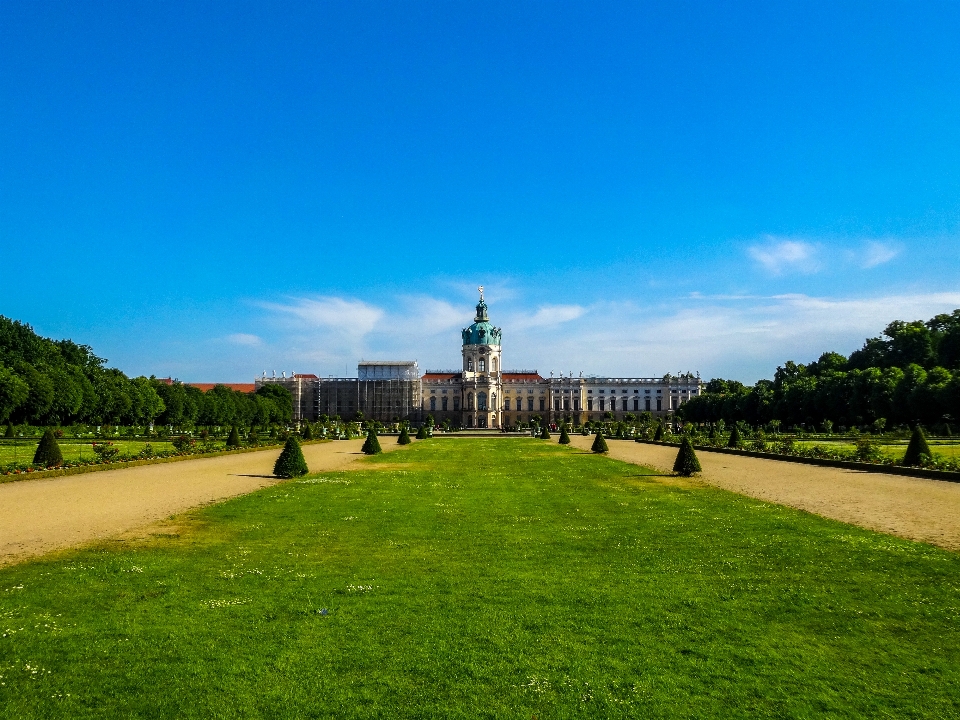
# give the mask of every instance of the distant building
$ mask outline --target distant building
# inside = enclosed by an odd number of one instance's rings
[[[461,368],[456,370],[428,370],[421,376],[416,361],[360,362],[356,378],[318,378],[315,374],[257,378],[255,384],[280,383],[294,396],[294,419],[315,420],[321,415],[351,418],[361,411],[366,418],[389,422],[399,420],[419,421],[431,414],[438,424],[448,419],[455,426],[478,428],[500,428],[530,421],[535,415],[555,424],[564,421],[579,423],[611,417],[618,420],[645,412],[661,417],[669,416],[683,403],[703,392],[701,379],[691,373],[653,378],[561,376],[545,378],[535,370],[504,370],[502,363],[502,330],[490,323],[482,289],[473,324],[461,330]]]

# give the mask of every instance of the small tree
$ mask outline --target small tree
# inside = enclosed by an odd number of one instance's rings
[[[742,445],[742,440],[738,425],[734,424],[732,427],[731,433],[726,447],[733,448],[738,448]]]
[[[918,466],[923,464],[923,460],[922,455],[932,459],[932,454],[926,440],[919,423],[914,429],[912,435],[902,462],[903,465],[910,466]]]
[[[541,429],[540,436],[539,434],[540,439],[544,439],[547,440],[551,439],[551,434],[550,436],[549,430],[545,422]]]
[[[559,441],[559,444],[570,444],[571,440],[568,434],[566,424],[561,426]]]
[[[349,440],[353,439],[353,435],[351,425],[349,422],[345,424],[344,439]]]
[[[658,442],[663,441],[664,433],[664,427],[662,423],[658,423],[653,439]]]
[[[401,426],[400,433],[398,439],[397,444],[402,445],[410,444],[411,441],[406,423]]]
[[[589,436],[590,432],[588,426],[584,425],[581,430],[581,435],[584,436]]]
[[[238,448],[241,446],[241,442],[237,426],[233,426],[229,435],[226,442],[226,448]]]
[[[307,423],[303,429],[301,434],[304,440],[314,440],[314,435],[311,424]]]
[[[416,439],[421,440],[429,438],[426,425],[421,425],[416,435]]]
[[[608,447],[603,436],[602,431],[598,429],[593,443],[591,447],[592,452],[597,453],[604,453],[608,452]]]
[[[14,428],[12,422],[8,422],[6,427],[5,438],[15,438],[15,433]]]
[[[368,455],[380,454],[382,451],[375,429],[371,428],[368,433],[367,437],[362,447],[362,452]]]
[[[701,467],[689,437],[684,436],[679,449],[678,454],[673,467],[674,471],[683,476],[689,477],[696,472],[701,472]]]
[[[33,464],[48,467],[56,467],[63,464],[63,457],[52,428],[48,428],[44,433],[39,443],[33,460]]]
[[[286,478],[298,477],[307,474],[309,471],[299,443],[295,435],[290,434],[283,449],[275,464],[274,473],[277,477]]]

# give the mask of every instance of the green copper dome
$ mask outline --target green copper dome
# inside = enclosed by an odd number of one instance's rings
[[[476,308],[476,316],[472,325],[462,330],[463,345],[500,345],[501,339],[501,329],[493,326],[488,320],[487,307],[481,294],[480,300]]]

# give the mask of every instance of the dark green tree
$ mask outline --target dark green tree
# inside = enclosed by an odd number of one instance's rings
[[[313,440],[314,436],[311,423],[306,423],[301,433],[304,440]]]
[[[924,455],[928,458],[932,458],[932,454],[921,428],[918,424],[914,429],[912,435],[902,462],[906,466],[918,466],[922,464]]]
[[[411,441],[406,423],[401,426],[400,433],[398,439],[397,444],[402,445],[410,444]]]
[[[603,436],[602,431],[598,429],[596,433],[594,441],[591,448],[592,452],[597,453],[604,453],[608,452],[608,447]]]
[[[688,437],[684,436],[679,449],[678,454],[673,467],[674,472],[687,477],[701,471],[701,466],[695,453],[692,443]]]
[[[380,454],[382,451],[375,428],[371,428],[368,433],[367,437],[362,447],[362,452],[368,455]]]
[[[33,460],[33,464],[45,467],[56,467],[63,464],[63,457],[52,428],[47,428],[42,437],[39,443]]]
[[[291,434],[287,439],[286,443],[282,451],[275,464],[274,473],[277,477],[286,478],[299,477],[308,473],[308,468],[299,443],[295,435]]]
[[[732,428],[730,436],[726,447],[733,448],[738,448],[742,445],[742,440],[738,425],[734,424]]]
[[[570,444],[571,441],[567,430],[566,424],[561,426],[559,441],[559,444]]]
[[[662,423],[658,423],[653,439],[658,442],[663,441],[664,435],[664,427]]]
[[[233,425],[231,431],[226,442],[226,448],[238,448],[241,446],[241,442],[237,426]]]
[[[8,422],[6,427],[5,436],[7,438],[15,438],[15,433],[14,428],[12,423]]]
[[[353,439],[352,425],[348,422],[349,423],[345,423],[344,430],[344,439],[349,440]]]
[[[419,429],[416,435],[416,439],[421,440],[429,438],[428,430],[426,425],[424,423]]]
[[[551,439],[551,434],[550,436],[549,430],[545,422],[541,429],[540,436],[539,434],[540,439]]]

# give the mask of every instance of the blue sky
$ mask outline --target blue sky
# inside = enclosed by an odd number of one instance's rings
[[[42,334],[85,342],[129,374],[173,375],[187,381],[247,381],[265,369],[340,375],[361,359],[416,358],[423,368],[453,367],[459,362],[459,329],[471,321],[478,283],[486,287],[493,321],[504,329],[504,366],[593,374],[654,376],[686,369],[753,382],[787,359],[810,361],[826,350],[852,351],[894,319],[919,319],[960,307],[960,4],[952,2],[558,3],[539,2],[59,3],[6,1],[0,10],[0,313],[30,323]]]

